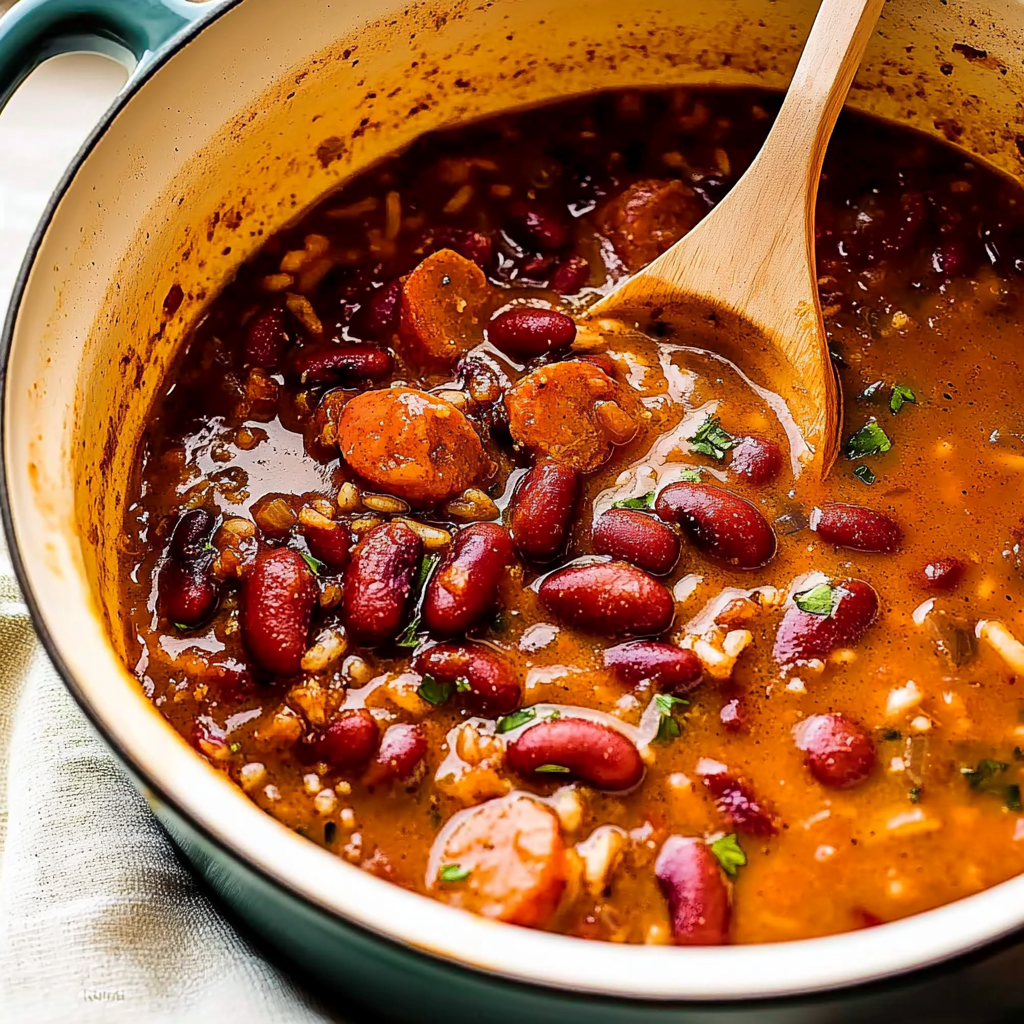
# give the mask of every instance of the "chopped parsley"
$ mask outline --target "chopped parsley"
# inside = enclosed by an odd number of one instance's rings
[[[794,595],[794,604],[801,610],[808,613],[821,616],[830,616],[835,604],[835,591],[829,583],[822,583],[809,590]]]
[[[868,456],[880,454],[890,450],[892,446],[892,442],[876,420],[870,420],[849,438],[846,445],[846,454],[849,459],[854,460]]]
[[[308,567],[315,575],[320,576],[325,567],[325,563],[317,559],[307,552],[299,552]]]
[[[549,774],[569,774],[571,770],[567,767],[556,764],[542,764],[534,769],[535,772]]]
[[[738,445],[739,441],[726,432],[720,425],[720,418],[707,415],[704,421],[693,436],[687,439],[694,450],[717,460],[722,460],[727,452]]]
[[[976,767],[963,767],[959,770],[965,779],[973,789],[983,790],[989,787],[994,778],[1008,770],[1010,764],[987,758],[980,761]]]
[[[456,690],[456,684],[449,681],[439,682],[430,674],[425,674],[420,685],[417,690],[418,695],[433,706],[439,706],[450,700]]]
[[[908,798],[911,803],[916,804],[920,802],[921,796],[921,788],[916,786],[909,789]]]
[[[641,496],[620,500],[613,502],[612,507],[637,510],[644,510],[653,509],[655,497],[655,492],[651,491]]]
[[[1019,813],[1022,809],[1020,785],[1014,784],[1003,785],[1002,776],[1010,767],[1009,763],[987,758],[979,761],[976,767],[963,767],[959,770],[972,789],[996,796],[1003,800],[1005,807],[1012,812]]]
[[[561,719],[561,714],[560,710],[555,709],[547,716],[546,721],[555,721]]]
[[[229,752],[233,754],[238,753],[241,749],[241,742],[232,742],[229,746]]]
[[[202,550],[204,553],[211,552],[217,552],[218,549],[208,540],[204,544]]]
[[[893,387],[890,399],[890,408],[893,414],[897,414],[906,403],[917,404],[916,396],[913,391],[905,385],[901,384],[897,384]]]
[[[853,472],[855,477],[865,484],[870,485],[874,483],[876,479],[876,475],[867,465],[861,464],[855,468]]]
[[[192,627],[186,624],[175,622],[174,625],[175,628],[180,631],[186,631],[192,628]]]
[[[872,401],[877,397],[884,385],[883,380],[878,380],[868,385],[857,397],[865,401]]]
[[[701,473],[699,469],[684,469],[679,478],[680,482],[697,483],[702,483]]]
[[[457,692],[469,692],[472,687],[467,677],[459,677],[455,680],[455,684]]]
[[[471,875],[471,869],[465,868],[458,864],[446,864],[441,867],[438,877],[441,882],[446,883],[455,883],[463,881]]]
[[[502,734],[509,732],[522,726],[536,718],[536,710],[531,707],[527,707],[514,712],[508,715],[499,717],[496,724],[496,734]]]
[[[427,585],[440,560],[440,554],[426,554],[422,560],[412,590],[415,597],[415,611],[411,620],[395,642],[397,646],[405,648],[415,648],[419,642],[419,635],[422,618],[422,606]]]
[[[679,724],[674,717],[673,710],[676,705],[687,705],[689,701],[667,694],[657,694],[653,699],[659,713],[659,722],[657,732],[654,738],[655,742],[666,743],[680,736],[681,731]]]
[[[745,852],[740,845],[736,834],[732,833],[714,840],[709,844],[712,852],[718,860],[723,870],[730,876],[736,876],[739,867],[747,865],[747,858]]]

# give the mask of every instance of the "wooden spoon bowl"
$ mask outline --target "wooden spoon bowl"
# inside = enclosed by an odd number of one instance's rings
[[[782,106],[763,148],[724,200],[685,237],[589,310],[588,317],[627,320],[663,318],[701,326],[748,371],[783,395],[803,436],[802,464],[825,477],[837,458],[841,430],[841,398],[828,350],[818,294],[815,260],[814,213],[821,168],[828,141],[885,0],[823,0]]]

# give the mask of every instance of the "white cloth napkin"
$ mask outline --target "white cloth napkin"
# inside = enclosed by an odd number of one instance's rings
[[[8,1024],[160,1024],[180,1021],[192,1024],[300,1024],[333,1020],[235,932],[178,860],[165,834],[61,683],[34,634],[11,571],[7,549],[0,540],[0,1021]],[[0,120],[0,317],[31,232],[63,168],[124,78],[121,69],[75,56],[53,62],[25,86]]]

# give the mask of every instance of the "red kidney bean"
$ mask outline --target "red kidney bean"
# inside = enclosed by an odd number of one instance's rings
[[[493,252],[493,240],[487,235],[480,232],[454,227],[442,227],[435,230],[431,242],[424,251],[425,255],[445,248],[452,249],[464,258],[476,263],[481,269],[487,269],[492,262]]]
[[[670,626],[674,615],[674,601],[668,589],[644,572],[625,562],[611,562],[569,567],[552,573],[541,583],[538,593],[546,609],[569,625],[596,633],[615,636],[650,635],[661,633]]]
[[[699,550],[717,559],[743,569],[754,569],[764,565],[776,554],[776,536],[766,519],[754,505],[734,494],[712,485],[696,483],[679,482],[667,486],[659,494],[655,504],[657,515],[667,521],[679,523]]]
[[[364,302],[353,318],[353,328],[359,336],[374,340],[387,336],[397,330],[399,317],[399,303],[402,292],[402,280],[398,278],[373,291]]]
[[[664,575],[671,571],[678,561],[680,550],[680,539],[673,530],[650,515],[637,510],[622,508],[614,508],[606,511],[599,516],[594,524],[592,537],[594,551],[628,562],[654,575]]]
[[[268,310],[253,318],[247,327],[244,345],[244,360],[247,365],[259,367],[265,370],[272,371],[276,369],[287,347],[293,341],[288,328],[286,313],[281,309],[275,308]]]
[[[774,441],[758,436],[752,435],[740,439],[740,444],[733,450],[730,470],[756,486],[768,484],[777,478],[783,468],[783,457],[782,450]]]
[[[215,552],[205,549],[214,524],[213,516],[205,510],[195,509],[186,513],[179,519],[172,535],[168,549],[169,557],[160,570],[158,582],[158,592],[161,613],[174,623],[190,627],[200,624],[212,614],[218,598],[218,588],[211,572]]]
[[[509,209],[508,233],[516,241],[530,248],[538,250],[543,253],[554,253],[564,248],[569,242],[569,232],[562,218],[552,210],[524,200],[513,202]]]
[[[289,547],[263,550],[257,557],[243,584],[241,626],[246,647],[258,663],[266,670],[281,676],[296,675],[300,670],[302,657],[306,650],[312,613],[319,597],[313,574],[299,553]]]
[[[464,528],[457,533],[452,546],[434,573],[426,590],[422,612],[424,627],[438,636],[450,636],[462,633],[478,623],[493,610],[497,601],[499,588],[506,568],[514,559],[511,539],[507,529],[495,523],[479,523]]]
[[[411,776],[425,757],[427,746],[425,734],[419,725],[411,724],[397,724],[389,727],[385,732],[375,758],[368,770],[364,780],[369,785],[405,780]]]
[[[387,350],[372,344],[339,344],[328,341],[319,343],[308,344],[292,351],[287,362],[287,375],[303,386],[363,382],[377,382],[385,379],[391,375],[394,365],[393,355]]]
[[[303,533],[310,551],[315,558],[324,563],[333,571],[340,572],[345,568],[350,559],[350,533],[348,527],[341,523],[333,522],[329,524],[317,525],[303,524]]]
[[[681,697],[695,689],[702,680],[702,664],[693,651],[680,648],[670,644],[647,641],[632,641],[604,650],[604,665],[611,670],[620,681],[629,685],[635,685],[647,681],[653,682],[658,689]]]
[[[579,477],[575,471],[552,460],[539,460],[523,478],[512,500],[509,524],[515,546],[524,556],[539,561],[551,560],[563,547],[569,531],[573,509],[579,493]]]
[[[367,533],[355,550],[346,576],[342,608],[346,628],[368,646],[379,645],[395,637],[401,629],[411,593],[413,580],[422,556],[422,540],[402,522],[389,522],[376,527]]]
[[[726,768],[713,761],[715,767],[704,769],[698,764],[698,771],[702,776],[704,784],[715,800],[719,813],[736,829],[755,836],[766,838],[775,835],[779,829],[779,821],[773,809],[763,801],[758,801],[748,784],[730,773]]]
[[[832,583],[834,590],[832,613],[826,616],[805,612],[794,604],[787,608],[777,633],[773,653],[776,660],[782,665],[789,665],[814,659],[825,659],[835,648],[856,643],[876,619],[878,612],[878,596],[871,586],[860,580],[846,580]]]
[[[655,873],[660,888],[668,903],[673,939],[678,945],[720,945],[728,942],[730,915],[730,893],[717,858],[706,843],[696,838],[672,835],[664,842],[655,863]]]
[[[493,716],[507,714],[519,707],[522,694],[519,678],[508,663],[495,652],[481,644],[473,643],[451,644],[438,644],[416,656],[413,665],[416,671],[444,683],[463,683],[469,687],[464,694],[465,702],[480,713]]]
[[[570,346],[576,337],[576,326],[572,318],[556,310],[534,307],[518,306],[498,314],[488,325],[488,338],[500,351],[515,357],[531,358],[555,349]]]
[[[810,519],[810,529],[817,532],[823,540],[838,547],[874,553],[892,552],[900,547],[903,539],[903,531],[897,523],[885,514],[859,506],[850,504],[833,503],[812,511]]]
[[[318,759],[326,762],[335,768],[350,769],[362,767],[370,761],[377,749],[379,738],[379,728],[371,713],[365,709],[343,711],[331,722],[316,743],[315,754]]]
[[[194,509],[183,514],[179,519],[172,534],[168,549],[169,555],[173,558],[182,562],[194,560],[202,557],[206,543],[213,529],[214,517],[205,509]]]
[[[644,765],[637,748],[624,734],[604,724],[581,718],[563,718],[541,722],[524,730],[507,748],[507,761],[512,770],[522,775],[536,775],[559,779],[568,774],[598,789],[610,791],[623,791],[631,789],[639,783],[644,773]],[[537,771],[552,767],[568,769],[567,773]]]
[[[795,732],[797,747],[806,752],[806,764],[812,775],[822,784],[831,788],[842,789],[854,786],[866,779],[876,767],[875,744],[863,727],[839,714],[822,714],[809,717],[797,726]]]
[[[555,261],[553,256],[528,255],[519,265],[518,281],[522,283],[528,281],[535,282],[539,285],[546,283]]]
[[[959,586],[963,579],[967,569],[966,563],[957,558],[944,558],[931,561],[921,569],[917,575],[918,584],[922,589],[942,592],[952,592]]]
[[[589,278],[590,268],[587,260],[577,255],[573,255],[559,262],[549,282],[549,288],[556,293],[563,295],[577,295],[587,283]]]

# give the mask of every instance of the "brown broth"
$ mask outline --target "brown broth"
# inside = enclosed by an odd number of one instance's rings
[[[1024,235],[1020,188],[944,145],[899,128],[844,115],[829,152],[818,206],[819,283],[845,402],[844,440],[875,417],[893,443],[886,453],[839,463],[826,484],[791,474],[785,410],[723,357],[695,348],[685,331],[607,336],[605,349],[648,413],[636,438],[587,478],[568,553],[550,566],[523,565],[502,586],[501,617],[471,634],[503,653],[524,683],[523,704],[594,709],[637,725],[653,691],[618,684],[601,663],[610,641],[561,626],[541,607],[533,584],[544,573],[588,552],[592,517],[617,501],[654,491],[690,468],[753,501],[779,534],[778,554],[761,570],[744,572],[715,565],[689,544],[666,582],[677,596],[675,639],[727,588],[775,587],[784,594],[808,572],[866,580],[880,595],[880,618],[851,650],[837,652],[820,671],[780,672],[771,655],[782,607],[768,607],[745,625],[754,635],[728,682],[708,678],[677,714],[680,737],[657,744],[642,785],[624,797],[578,786],[581,820],[562,819],[567,846],[611,823],[627,833],[625,855],[602,892],[571,891],[546,927],[591,938],[633,942],[670,942],[667,912],[652,869],[665,836],[733,832],[702,788],[695,768],[702,757],[724,762],[773,805],[785,826],[770,840],[739,834],[749,861],[734,880],[731,941],[749,943],[820,936],[906,916],[979,891],[1024,870],[1024,821],[1019,802],[1024,697],[1012,668],[985,643],[970,640],[979,619],[999,620],[1024,639],[1020,559],[1024,414],[1019,318]],[[156,407],[138,455],[138,487],[126,521],[123,601],[132,666],[155,705],[185,737],[207,737],[205,752],[269,814],[340,855],[415,891],[425,892],[429,852],[441,826],[484,793],[466,782],[436,782],[452,729],[471,716],[454,701],[435,708],[417,698],[407,649],[357,650],[315,679],[331,710],[368,706],[380,722],[421,721],[428,740],[427,769],[415,784],[367,789],[357,772],[332,771],[303,741],[281,746],[258,736],[285,704],[299,714],[304,738],[319,729],[290,681],[265,681],[237,700],[218,690],[206,664],[219,655],[245,662],[235,586],[224,586],[214,618],[198,629],[179,630],[159,614],[156,581],[180,509],[202,507],[221,516],[251,516],[267,495],[284,495],[296,511],[317,496],[332,501],[350,474],[337,456],[315,459],[304,442],[320,392],[304,392],[279,377],[280,401],[269,417],[249,415],[240,350],[246,321],[273,298],[260,285],[311,233],[326,236],[337,261],[307,294],[328,335],[359,339],[356,310],[373,285],[409,272],[422,259],[424,232],[437,225],[483,233],[496,245],[481,324],[513,297],[529,296],[570,312],[583,308],[624,274],[623,267],[595,227],[595,212],[636,180],[682,179],[713,204],[757,153],[779,101],[761,92],[676,91],[598,95],[430,136],[351,182],[266,246],[211,306]],[[875,739],[879,766],[864,783],[846,790],[825,789],[809,775],[791,732],[806,716],[837,711],[866,726]],[[526,197],[557,210],[576,238],[567,248],[591,263],[587,287],[567,298],[546,290],[541,269],[503,233],[510,201]],[[850,502],[885,512],[905,527],[900,551],[877,555],[834,548],[805,527],[812,509],[826,501]],[[758,433],[783,446],[788,466],[775,484],[755,488],[687,443],[710,413],[735,437]],[[484,411],[473,419],[497,468],[488,490],[503,511],[530,460],[507,444],[501,416]],[[917,581],[927,562],[957,556],[968,565],[964,582],[951,594],[929,594]],[[457,371],[408,363],[399,345],[393,378],[424,389],[462,385]],[[566,805],[563,778],[509,781],[511,787]],[[473,356],[514,382],[525,368],[485,343]],[[962,772],[984,759],[1007,765],[977,789]],[[945,654],[931,625],[914,612],[931,598],[947,633]],[[387,239],[387,194],[400,196],[402,228],[394,241]],[[733,696],[742,702],[743,731],[728,731],[719,712]],[[911,679],[922,699],[900,714],[886,709]],[[893,414],[888,401],[895,384],[909,386],[917,400]],[[451,529],[456,526],[437,510],[418,519]],[[869,485],[853,474],[863,465],[875,478]],[[949,643],[968,646],[957,664]]]

